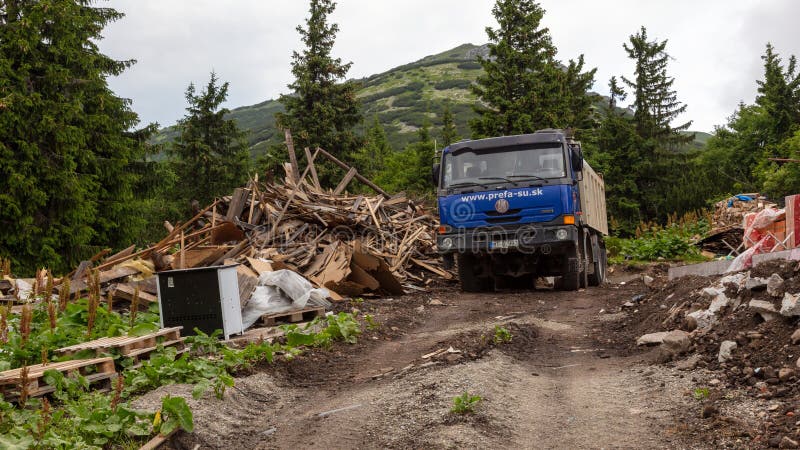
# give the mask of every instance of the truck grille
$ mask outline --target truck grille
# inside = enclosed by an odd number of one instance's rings
[[[484,213],[488,216],[494,217],[503,216],[508,216],[518,214],[523,210],[520,209],[510,209],[504,213],[500,213],[496,211],[487,211]]]

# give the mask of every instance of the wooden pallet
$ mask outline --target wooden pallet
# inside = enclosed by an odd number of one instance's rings
[[[317,317],[325,315],[325,307],[309,307],[304,309],[288,311],[280,313],[265,314],[261,316],[261,322],[266,326],[273,326],[279,323],[292,323],[310,321]]]
[[[130,336],[107,337],[94,340],[55,350],[56,354],[68,356],[81,351],[88,350],[94,351],[97,355],[108,353],[112,350],[117,349],[122,356],[129,357],[133,357],[138,360],[143,355],[148,354],[157,348],[158,345],[169,346],[174,346],[184,349],[184,339],[180,335],[181,327],[163,328],[157,332],[138,337]]]
[[[45,384],[43,378],[46,370],[56,370],[65,374],[77,373],[84,376],[95,389],[110,389],[112,380],[117,376],[113,359],[109,357],[86,359],[40,364],[28,366],[27,385],[28,397],[34,397],[41,396],[55,391],[55,387]],[[5,400],[13,401],[19,398],[19,394],[22,387],[22,368],[0,372],[0,392]]]

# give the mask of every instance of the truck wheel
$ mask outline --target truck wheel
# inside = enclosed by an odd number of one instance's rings
[[[570,270],[573,268],[568,266],[565,273],[559,279],[557,286],[560,290],[569,291],[576,291],[582,287],[585,287],[586,267],[585,260],[577,244],[567,255],[567,258],[574,258],[578,260],[578,270],[576,271]]]
[[[457,257],[458,274],[462,290],[466,292],[484,292],[493,289],[493,278],[485,276],[477,276],[481,263],[480,258],[473,254],[458,254]]]
[[[570,272],[560,277],[557,286],[560,290],[569,291],[575,291],[579,290],[580,286],[580,280],[581,274],[577,272]]]
[[[597,261],[593,263],[593,273],[588,274],[589,284],[591,286],[600,286],[604,282],[606,277],[607,263],[607,252],[605,248],[601,246],[600,250],[600,254],[598,256]]]

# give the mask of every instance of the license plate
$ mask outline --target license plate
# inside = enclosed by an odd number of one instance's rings
[[[491,247],[493,249],[504,249],[515,248],[519,246],[519,243],[517,239],[513,239],[511,240],[507,240],[493,241]]]

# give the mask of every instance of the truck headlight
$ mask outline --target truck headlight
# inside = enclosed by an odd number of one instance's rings
[[[561,228],[556,231],[556,238],[560,240],[564,240],[568,238],[569,233],[568,233],[567,229]]]
[[[451,249],[453,246],[453,239],[448,237],[443,239],[442,239],[440,243],[440,247],[445,250]]]

